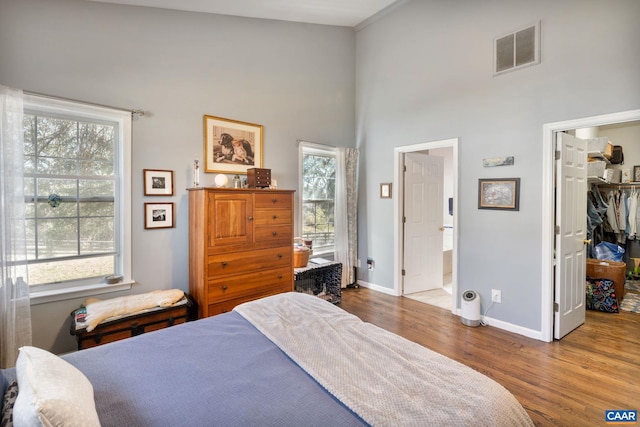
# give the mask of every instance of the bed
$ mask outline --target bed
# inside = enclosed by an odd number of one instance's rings
[[[91,385],[82,392],[79,378],[74,391],[82,396],[71,401],[75,408],[69,415],[70,402],[66,402],[64,425],[91,424],[73,418],[93,404],[101,426],[178,426],[183,425],[212,426],[321,426],[398,425],[532,426],[531,420],[514,396],[498,383],[466,366],[359,319],[331,303],[307,294],[290,292],[239,305],[231,312],[58,357],[39,350],[54,363],[67,364]],[[25,382],[25,357],[21,355],[16,368],[2,371],[3,394],[16,378],[19,398]],[[53,369],[57,390],[63,390],[66,376]],[[48,369],[47,364],[35,357],[28,369]],[[14,421],[22,415],[16,402]]]

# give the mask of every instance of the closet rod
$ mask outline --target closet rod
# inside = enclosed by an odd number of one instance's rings
[[[639,189],[640,187],[640,183],[624,185],[622,184],[612,184],[600,183],[602,184],[597,183],[593,183],[592,185],[596,185],[599,187],[613,188],[620,189]]]

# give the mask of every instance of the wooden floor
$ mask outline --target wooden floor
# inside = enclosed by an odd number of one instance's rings
[[[418,343],[471,367],[495,380],[513,393],[527,411],[537,426],[603,426],[605,409],[640,409],[640,314],[625,312],[615,314],[587,311],[586,323],[559,341],[547,343],[504,331],[490,326],[473,328],[462,325],[459,318],[447,310],[402,297],[395,297],[364,288],[343,289],[340,307],[364,320]]]

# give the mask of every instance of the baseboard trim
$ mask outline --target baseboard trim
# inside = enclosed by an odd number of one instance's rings
[[[485,325],[490,326],[530,338],[542,341],[546,341],[543,337],[542,332],[534,330],[517,325],[497,319],[485,316],[484,321]],[[461,310],[457,309],[455,314],[461,317]]]
[[[395,296],[401,296],[395,292],[394,289],[377,285],[360,280],[358,280],[357,283],[360,286],[376,291],[390,295]]]
[[[542,332],[534,330],[517,325],[497,319],[489,317],[484,317],[484,323],[489,326],[491,326],[513,333],[541,341],[546,341],[543,336]],[[358,279],[357,284],[360,286],[379,292],[394,296],[399,296],[393,289],[385,287],[364,281]],[[458,308],[453,314],[461,317],[461,310]]]

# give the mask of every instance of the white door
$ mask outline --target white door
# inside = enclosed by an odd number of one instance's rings
[[[586,239],[587,171],[587,145],[585,141],[563,133],[557,133],[556,150],[560,152],[560,157],[556,163],[556,200],[555,289],[554,338],[558,340],[585,322],[585,305]]]
[[[444,158],[420,153],[406,153],[405,158],[404,218],[403,277],[403,293],[408,294],[443,287],[443,200]]]

